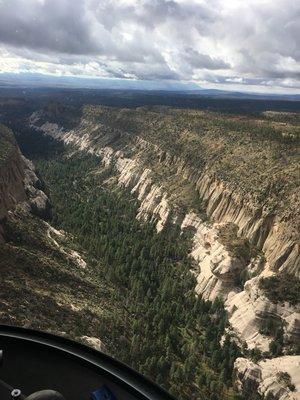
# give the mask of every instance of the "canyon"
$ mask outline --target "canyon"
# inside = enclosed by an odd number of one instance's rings
[[[192,272],[197,280],[195,291],[205,299],[210,301],[220,298],[224,301],[230,325],[229,331],[241,345],[245,345],[249,350],[258,349],[264,354],[268,353],[273,337],[263,332],[264,321],[272,319],[278,321],[283,326],[284,351],[288,354],[291,348],[299,343],[300,333],[300,312],[299,305],[292,305],[286,301],[275,303],[268,298],[260,286],[260,279],[287,273],[299,278],[300,270],[299,242],[293,224],[279,213],[273,213],[264,205],[260,205],[250,196],[244,196],[221,179],[207,167],[200,171],[190,166],[186,160],[160,147],[159,144],[138,135],[132,137],[125,131],[108,132],[105,126],[106,120],[83,117],[75,129],[67,129],[55,122],[48,122],[42,113],[37,112],[30,117],[30,126],[39,134],[50,135],[57,140],[61,140],[76,151],[82,151],[98,156],[104,166],[112,169],[112,175],[116,176],[118,185],[127,189],[136,196],[140,204],[137,218],[143,221],[155,221],[158,233],[169,224],[177,225],[182,232],[189,230],[192,234],[193,248],[190,255],[194,260],[195,267]],[[281,390],[277,382],[275,389],[269,388],[276,380],[276,376],[270,370],[270,361],[262,362],[255,366],[238,358],[235,366],[238,377],[245,376],[241,380],[246,384],[249,374],[258,382],[261,394],[267,395],[271,391],[275,399],[291,399],[300,397],[288,388]],[[220,229],[225,229],[229,224],[234,224],[237,230],[237,237],[245,238],[255,250],[255,255],[246,262],[232,253],[220,238]],[[280,363],[281,358],[273,359],[278,372],[288,372],[299,392],[299,356],[284,355],[285,363]],[[189,205],[181,207],[180,190],[180,182],[186,182],[190,184],[202,208],[200,213]],[[179,189],[172,190],[168,182],[179,181]],[[238,282],[242,271],[247,271],[245,282]],[[157,169],[167,172],[163,178],[157,174]],[[256,369],[260,370],[260,374],[246,372]],[[268,386],[264,383],[266,373],[269,380]],[[287,371],[286,365],[295,366]]]
[[[237,343],[249,352],[258,350],[262,356],[256,362],[240,357],[235,362],[236,382],[241,389],[249,384],[256,388],[261,395],[278,400],[299,399],[300,387],[299,375],[300,358],[292,354],[300,339],[300,313],[299,304],[292,304],[287,301],[271,301],[259,283],[262,279],[284,274],[300,278],[300,259],[297,222],[283,207],[272,210],[269,203],[263,203],[250,193],[241,193],[234,184],[223,178],[207,164],[198,169],[185,158],[162,145],[150,135],[129,134],[126,128],[111,128],[111,121],[94,107],[90,107],[77,123],[71,128],[57,121],[42,110],[34,112],[26,123],[35,135],[46,135],[64,143],[71,152],[81,152],[98,157],[100,164],[110,172],[110,179],[116,180],[117,186],[129,191],[138,201],[139,206],[136,218],[142,222],[154,222],[159,233],[170,225],[177,226],[182,235],[189,233],[192,244],[190,255],[193,260],[192,273],[196,279],[195,293],[206,300],[213,301],[219,298],[224,302],[228,317],[229,325],[228,331]],[[17,207],[44,217],[49,213],[49,200],[43,191],[32,163],[23,156],[10,133],[6,132],[4,136],[10,147],[0,165],[0,221]],[[270,346],[274,338],[265,331],[265,323],[270,320],[278,321],[283,330],[283,356],[275,357],[270,355]],[[57,240],[63,234],[47,224],[47,234],[53,245],[81,269],[87,268],[84,259],[76,250],[66,250]],[[243,256],[232,250],[231,241],[243,244],[237,248],[243,251]],[[81,340],[93,344],[98,339],[87,336]],[[284,373],[288,375],[291,383],[277,377]],[[96,346],[105,348],[104,344],[96,342]],[[293,194],[297,204],[296,190]]]

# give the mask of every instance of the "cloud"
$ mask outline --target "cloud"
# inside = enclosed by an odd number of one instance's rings
[[[213,70],[226,69],[230,68],[230,64],[222,60],[223,59],[213,58],[207,54],[202,54],[200,53],[196,50],[190,47],[189,47],[185,49],[183,53],[183,57],[186,63],[191,67],[195,69],[208,69]]]
[[[300,73],[300,7],[298,2],[290,2],[288,7],[285,0],[67,0],[0,0],[0,50],[1,54],[0,71],[11,70],[21,71],[23,69],[47,73],[91,75],[95,76],[142,79],[195,81],[201,83],[220,83],[229,85],[238,84],[248,86],[255,85],[285,87],[299,87]]]
[[[93,41],[90,32],[88,22],[85,11],[85,5],[83,1],[57,0],[48,0],[44,1],[30,0],[1,0],[0,5],[0,39],[2,43],[14,46],[37,50],[44,52],[54,52],[72,54],[89,54],[101,52],[101,41]]]

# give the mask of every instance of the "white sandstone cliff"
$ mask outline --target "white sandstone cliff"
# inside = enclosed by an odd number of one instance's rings
[[[234,369],[236,377],[236,381],[240,390],[257,391],[267,399],[280,400],[300,400],[300,356],[284,356],[273,359],[263,360],[257,363],[255,363],[244,358],[237,358],[234,365]]]

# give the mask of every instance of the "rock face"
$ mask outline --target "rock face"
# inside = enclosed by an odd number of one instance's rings
[[[22,156],[22,158],[24,165],[24,181],[23,181],[26,194],[27,198],[27,203],[29,206],[31,212],[43,218],[48,218],[50,211],[50,203],[48,198],[44,192],[40,188],[40,181],[35,172],[35,167],[31,161]]]
[[[239,388],[247,393],[256,390],[267,399],[278,400],[296,400],[300,399],[300,356],[283,356],[275,359],[263,360],[258,363],[252,362],[245,358],[237,358],[234,365],[236,380]]]
[[[106,350],[105,346],[101,340],[95,337],[85,336],[81,336],[83,337],[78,338],[82,341],[87,345],[94,348],[95,349],[99,351],[105,352]]]
[[[5,217],[8,211],[13,211],[17,205],[18,205],[41,216],[47,216],[50,209],[50,204],[48,199],[44,192],[39,188],[40,182],[35,173],[35,169],[32,163],[22,155],[15,141],[11,132],[5,130],[5,137],[4,132],[0,131],[0,140],[9,140],[9,147],[2,159],[0,167],[0,224],[2,219]]]
[[[24,184],[23,184],[25,177],[24,163],[20,152],[11,134],[8,139],[10,142],[10,147],[7,151],[2,160],[0,167],[0,220],[5,216],[8,210],[12,209],[20,202],[24,201],[26,198],[26,194]],[[3,141],[5,140],[4,136],[0,137]]]
[[[297,344],[299,340],[300,332],[300,317],[299,308],[292,306],[287,303],[280,303],[276,304],[268,300],[259,288],[258,284],[260,276],[247,280],[244,286],[244,290],[236,294],[231,293],[228,298],[225,304],[231,326],[238,336],[244,339],[250,349],[257,348],[264,352],[268,351],[272,338],[261,333],[261,329],[267,320],[277,321],[283,326],[284,332],[284,338],[286,343]]]
[[[242,264],[240,260],[230,255],[228,251],[225,247],[218,239],[218,231],[216,227],[217,224],[211,226],[205,223],[194,213],[188,213],[185,217],[181,225],[181,229],[194,227],[195,231],[193,238],[194,246],[191,255],[198,264],[196,292],[200,294],[207,300],[213,300],[218,297],[226,299],[230,293],[235,294],[239,292],[239,288],[235,284],[235,277],[242,269]]]
[[[249,201],[243,199],[232,191],[224,184],[204,173],[197,182],[197,186],[200,196],[207,204],[207,213],[210,218],[218,222],[231,222],[236,224],[239,228],[240,235],[247,237],[253,244],[263,251],[268,263],[274,271],[284,271],[292,273],[299,277],[300,275],[300,256],[299,245],[293,238],[288,226],[284,221],[280,221],[278,217],[272,215],[262,208],[258,209],[254,208]]]

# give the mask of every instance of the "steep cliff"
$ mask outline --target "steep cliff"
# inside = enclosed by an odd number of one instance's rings
[[[0,220],[6,215],[7,211],[14,208],[16,204],[26,199],[25,186],[24,188],[23,182],[25,178],[24,163],[20,152],[10,131],[5,126],[0,126],[0,147],[1,151],[0,166]]]
[[[3,126],[0,126],[0,149],[1,153],[0,168],[0,224],[2,219],[6,216],[8,211],[13,211],[18,204],[27,209],[45,217],[49,211],[50,206],[48,198],[40,188],[40,182],[35,173],[35,169],[32,163],[23,156],[20,151],[10,130]]]

